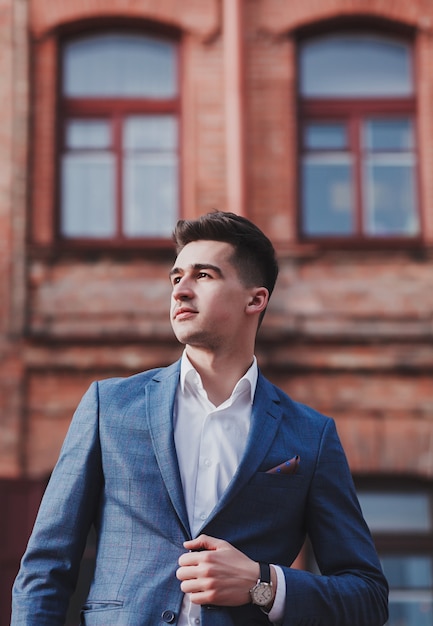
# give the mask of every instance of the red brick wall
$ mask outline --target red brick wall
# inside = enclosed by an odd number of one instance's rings
[[[430,381],[433,369],[433,141],[433,6],[425,2],[345,0],[244,0],[246,182],[248,215],[275,240],[281,261],[281,275],[258,344],[258,358],[265,372],[292,396],[335,417],[353,470],[362,473],[397,473],[429,477],[433,476],[433,386]],[[0,0],[0,92],[2,104],[0,179],[0,475],[45,476],[54,463],[73,410],[91,380],[112,375],[125,375],[174,360],[181,352],[171,333],[167,314],[169,293],[167,275],[173,252],[70,252],[54,246],[57,59],[58,36],[66,26],[91,19],[130,18],[136,25],[161,23],[181,33],[182,208],[184,216],[195,216],[214,207],[227,209],[226,151],[222,3],[217,0],[140,0],[104,0],[30,0],[28,16],[24,0]],[[299,244],[296,238],[297,166],[296,32],[318,21],[362,16],[401,23],[412,29],[415,42],[420,184],[424,245],[422,250],[324,250],[317,246]]]

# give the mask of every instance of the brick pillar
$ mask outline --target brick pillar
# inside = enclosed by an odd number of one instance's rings
[[[21,390],[23,382],[22,339],[25,305],[25,233],[26,196],[28,76],[27,59],[27,4],[25,0],[0,0],[0,92],[1,112],[0,137],[0,476],[13,476],[20,473],[21,463],[21,419],[24,400]]]
[[[245,215],[245,156],[243,95],[244,91],[243,46],[243,0],[223,0],[224,71],[226,130],[226,161],[227,193],[227,207],[230,211]]]

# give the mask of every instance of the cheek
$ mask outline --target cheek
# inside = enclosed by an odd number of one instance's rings
[[[171,298],[170,302],[170,306],[169,315],[171,324],[173,325],[174,322],[173,315],[175,308],[176,304],[173,298]]]
[[[227,304],[224,306],[217,306],[218,316],[221,321],[226,321],[232,323],[236,323],[237,320],[243,320],[244,303],[236,299],[229,296],[227,299]]]

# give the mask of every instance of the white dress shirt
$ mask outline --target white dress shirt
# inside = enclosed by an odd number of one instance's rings
[[[237,383],[230,397],[216,408],[209,400],[199,375],[184,352],[182,357],[180,375],[180,383],[177,390],[174,413],[174,437],[180,473],[192,537],[197,535],[233,478],[244,452],[250,427],[251,413],[258,375],[256,358],[247,372]],[[198,626],[200,622],[200,606],[192,604],[187,593],[183,602],[178,626]],[[272,610],[269,615],[271,621],[278,622],[283,616],[285,596],[285,580],[280,568],[276,567],[278,580],[277,593]]]

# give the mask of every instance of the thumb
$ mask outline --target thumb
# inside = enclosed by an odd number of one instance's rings
[[[186,541],[183,544],[185,548],[192,551],[216,550],[219,546],[222,540],[203,534],[198,537],[194,539]]]

